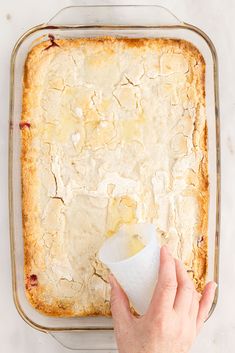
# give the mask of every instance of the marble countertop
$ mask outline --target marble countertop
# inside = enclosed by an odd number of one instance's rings
[[[235,351],[235,307],[234,303],[235,291],[235,262],[234,258],[235,244],[235,187],[235,97],[234,91],[235,73],[234,69],[235,57],[235,43],[234,39],[235,27],[235,4],[234,0],[223,1],[219,0],[160,0],[156,1],[142,1],[146,4],[159,4],[167,7],[173,11],[180,19],[193,24],[205,31],[213,41],[217,50],[219,61],[221,129],[222,165],[221,257],[220,264],[220,291],[218,305],[213,315],[205,325],[193,348],[192,353],[206,352],[211,353],[230,353]],[[37,24],[44,22],[53,16],[60,8],[70,5],[76,5],[79,1],[54,0],[42,0],[38,2],[27,0],[0,0],[0,30],[1,34],[0,43],[0,90],[1,94],[0,113],[0,198],[0,227],[1,231],[0,244],[0,351],[6,353],[41,353],[68,352],[50,336],[32,329],[21,319],[16,310],[12,298],[8,217],[8,177],[7,173],[8,153],[8,118],[9,86],[9,69],[10,55],[15,42],[27,29]],[[82,4],[115,3],[115,1],[81,1]],[[141,1],[127,1],[116,1],[116,3],[140,4]]]

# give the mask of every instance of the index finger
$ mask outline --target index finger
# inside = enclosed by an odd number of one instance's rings
[[[159,271],[158,280],[151,302],[150,306],[150,310],[159,311],[169,311],[173,310],[174,303],[177,290],[177,282],[175,262],[174,259],[169,252],[167,246],[162,246],[160,254],[160,264]]]

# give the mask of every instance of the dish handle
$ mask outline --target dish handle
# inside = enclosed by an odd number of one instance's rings
[[[98,26],[175,26],[183,23],[168,9],[162,6],[156,5],[83,5],[77,6],[71,6],[63,8],[56,13],[47,23],[47,25],[54,26],[76,26],[74,27],[91,26],[95,25]]]
[[[81,351],[84,353],[88,352],[90,353],[95,352],[99,353],[103,352],[107,350],[111,352],[117,352],[117,347],[115,341],[114,334],[112,330],[83,330],[79,331],[54,331],[49,333],[53,338],[63,346],[68,349]]]

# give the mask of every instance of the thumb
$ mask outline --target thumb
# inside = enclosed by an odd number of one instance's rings
[[[111,286],[111,309],[112,315],[114,322],[114,326],[118,327],[131,318],[132,316],[130,309],[130,305],[127,296],[115,278],[111,273],[109,277],[109,282]]]

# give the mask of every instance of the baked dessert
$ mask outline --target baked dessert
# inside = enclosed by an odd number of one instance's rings
[[[199,292],[204,288],[207,269],[208,172],[206,119],[205,112],[205,62],[199,51],[189,42],[172,39],[139,39],[104,37],[99,38],[55,39],[51,36],[49,40],[36,45],[29,53],[25,64],[22,117],[20,125],[22,133],[22,186],[23,224],[25,256],[25,280],[27,297],[35,308],[46,315],[63,316],[110,315],[108,271],[97,259],[96,254],[107,236],[112,236],[123,223],[148,222],[154,223],[162,243],[167,243],[175,257],[182,259]]]

